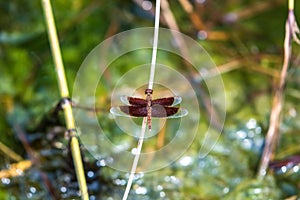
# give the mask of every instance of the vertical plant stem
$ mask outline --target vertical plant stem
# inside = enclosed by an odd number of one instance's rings
[[[56,70],[59,89],[61,98],[69,98],[69,93],[62,60],[61,55],[57,34],[51,6],[50,0],[42,0],[42,4],[46,22],[51,49],[55,65],[55,70]],[[63,107],[65,116],[66,124],[68,130],[71,138],[70,141],[72,156],[75,168],[77,179],[78,181],[82,199],[87,200],[89,199],[88,193],[82,160],[78,140],[76,136],[75,129],[75,124],[70,101],[65,101]]]
[[[137,167],[140,155],[143,143],[144,138],[147,125],[147,118],[145,117],[144,116],[142,124],[141,133],[139,138],[138,143],[136,150],[134,159],[131,170],[129,176],[129,177],[124,194],[122,200],[126,200],[128,197],[131,187],[134,176],[136,172]]]
[[[156,62],[157,54],[158,36],[159,29],[160,13],[160,0],[157,0],[156,3],[155,19],[154,34],[153,44],[152,55],[151,66],[150,70],[150,74],[148,86],[148,89],[153,89],[153,85],[155,72]]]
[[[284,51],[284,59],[281,72],[279,81],[277,86],[275,92],[273,100],[271,113],[270,116],[270,123],[269,127],[265,141],[265,145],[263,153],[261,159],[261,161],[258,172],[258,178],[262,178],[266,175],[270,160],[271,160],[279,138],[279,126],[281,121],[280,118],[283,105],[284,97],[284,88],[286,80],[287,72],[290,60],[291,54],[292,29],[290,18],[291,14],[290,13],[293,12],[293,8],[289,7],[289,17],[286,21],[285,28]],[[289,1],[289,6],[293,6],[292,0]]]
[[[154,78],[155,72],[157,54],[158,36],[159,31],[160,11],[160,0],[156,0],[155,22],[154,31],[153,47],[152,51],[152,55],[150,73],[148,85],[148,89],[153,89]],[[146,130],[147,122],[147,117],[144,117],[143,119],[141,131],[138,142],[136,150],[134,159],[129,176],[129,177],[124,194],[122,200],[127,200],[131,187],[134,176],[136,172],[137,167],[143,143]]]
[[[289,10],[294,10],[294,0],[289,0],[289,7],[288,5]]]

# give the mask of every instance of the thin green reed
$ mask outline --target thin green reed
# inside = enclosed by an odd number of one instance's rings
[[[56,70],[59,89],[61,98],[65,99],[69,98],[69,92],[65,75],[64,67],[63,65],[60,48],[57,35],[52,9],[51,5],[50,0],[41,0],[42,4],[45,18],[47,26],[48,35],[52,54],[55,65],[55,70]],[[70,135],[70,142],[73,161],[75,168],[77,179],[79,183],[79,186],[81,194],[81,199],[85,200],[89,199],[85,176],[78,140],[76,136],[76,132],[74,118],[70,101],[63,102],[63,107],[67,129]]]

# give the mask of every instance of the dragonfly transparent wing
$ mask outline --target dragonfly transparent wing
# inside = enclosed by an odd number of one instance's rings
[[[172,105],[172,106],[180,104],[182,102],[182,98],[180,96],[176,96],[174,97],[174,101]]]
[[[183,108],[179,108],[178,112],[176,114],[166,117],[167,118],[178,118],[186,116],[188,114],[188,110]]]
[[[127,105],[130,105],[128,98],[128,96],[121,96],[120,98],[123,103]]]

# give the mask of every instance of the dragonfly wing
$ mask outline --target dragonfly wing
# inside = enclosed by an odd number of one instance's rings
[[[130,105],[129,100],[128,101],[129,97],[127,96],[121,96],[120,98],[123,103],[127,105]]]
[[[179,107],[171,107],[161,106],[160,104],[156,104],[152,106],[151,115],[153,117],[161,118],[165,118],[172,115],[176,114],[178,111]]]
[[[188,113],[189,112],[185,109],[176,107],[165,107],[157,105],[152,107],[151,114],[152,117],[163,118],[177,118],[186,116]],[[147,115],[147,107],[127,106],[121,106],[117,107],[112,107],[109,112],[116,116],[131,117],[146,117]]]
[[[134,106],[147,106],[147,101],[144,99],[139,98],[135,97],[125,96],[121,96],[120,98],[123,103],[129,106],[133,105]]]
[[[130,106],[121,106],[117,107],[112,107],[110,110],[110,112],[114,115],[118,116],[133,117],[143,117],[147,116],[147,109],[146,107]]]
[[[182,98],[179,96],[175,96],[174,99],[174,101],[172,105],[173,106],[180,104],[182,102]]]
[[[147,107],[131,106],[120,106],[120,110],[125,113],[131,116],[136,117],[146,117],[148,112],[147,111]]]
[[[165,98],[161,98],[152,100],[152,105],[168,106],[171,106],[172,105],[174,101],[174,97],[167,97]]]
[[[144,99],[135,97],[125,96],[121,96],[120,98],[123,103],[129,106],[133,105],[134,106],[147,106],[147,101]]]
[[[110,109],[110,113],[116,116],[120,116],[129,117],[131,116],[121,111],[120,107],[113,107]]]
[[[142,107],[147,106],[147,101],[145,99],[134,97],[127,97],[129,104],[134,105],[132,106],[137,106]]]
[[[168,97],[156,99],[152,100],[152,105],[159,104],[157,105],[166,106],[174,106],[179,104],[182,102],[182,98],[180,96],[176,96],[174,97]],[[136,106],[147,106],[147,101],[144,99],[135,97],[125,96],[121,96],[120,98],[123,103],[129,106],[131,105]]]
[[[156,105],[155,104],[163,106],[174,106],[180,104],[182,100],[182,98],[178,96],[174,97],[169,97],[161,98],[153,100],[152,101],[152,105]]]
[[[168,116],[167,118],[178,118],[186,116],[188,114],[188,110],[183,108],[181,108],[177,110],[179,111],[176,113],[176,114]]]

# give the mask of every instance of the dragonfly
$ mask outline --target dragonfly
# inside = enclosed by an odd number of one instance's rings
[[[145,89],[146,99],[128,96],[121,96],[121,100],[125,105],[110,108],[110,112],[115,116],[136,117],[147,117],[147,122],[149,131],[151,131],[152,126],[152,122],[151,117],[160,118],[177,118],[185,116],[188,114],[188,111],[175,105],[181,104],[182,98],[178,96],[161,98],[152,100],[153,89]]]

